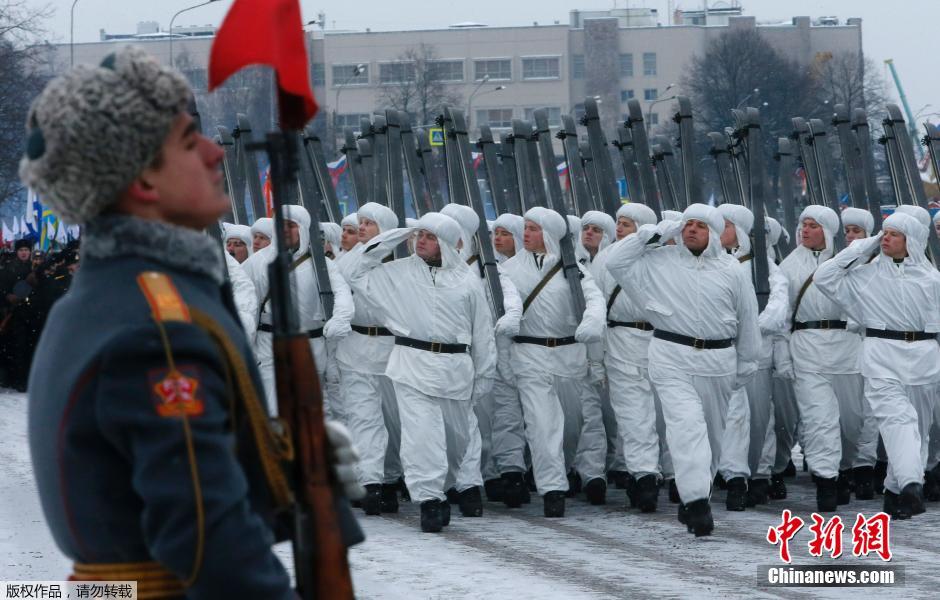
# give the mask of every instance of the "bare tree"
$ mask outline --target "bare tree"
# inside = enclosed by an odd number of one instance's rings
[[[45,6],[37,9],[29,7],[25,0],[0,0],[0,203],[20,195],[23,189],[18,176],[18,164],[24,150],[26,118],[30,104],[48,80],[47,70],[43,68],[43,62],[48,56],[46,45],[39,42],[44,32],[42,26],[50,11]]]
[[[810,68],[789,60],[770,45],[756,29],[731,31],[716,38],[708,44],[704,53],[693,58],[682,84],[690,96],[696,113],[696,123],[706,131],[721,131],[732,122],[731,109],[752,106],[760,108],[766,139],[773,139],[791,133],[791,118],[795,116],[817,116],[820,110],[815,101],[813,76]]]
[[[821,105],[828,102],[829,106],[843,104],[848,107],[850,113],[858,107],[871,111],[882,111],[889,98],[884,80],[880,75],[872,60],[854,52],[824,53],[817,57],[812,66],[812,72],[815,84],[817,102]]]
[[[380,82],[383,86],[379,99],[379,108],[390,108],[408,113],[417,123],[424,124],[432,122],[437,115],[441,113],[444,105],[462,105],[462,98],[447,85],[442,63],[435,47],[422,43],[403,52],[389,68],[398,77],[393,77],[394,81]]]

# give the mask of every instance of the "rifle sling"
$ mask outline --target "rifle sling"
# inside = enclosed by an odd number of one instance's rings
[[[608,320],[610,319],[610,312],[619,294],[622,290],[621,284],[617,284],[613,290],[609,299],[607,303],[606,311],[606,315]]]
[[[805,294],[813,280],[813,273],[806,280],[799,291],[795,301],[794,308],[791,317],[791,333],[795,330],[797,313],[802,300]]]
[[[562,265],[562,261],[559,259],[555,266],[548,272],[526,298],[523,304],[523,313],[524,313],[551,279],[556,274],[561,270]]]
[[[309,251],[304,253],[301,257],[297,259],[291,264],[290,268],[290,272],[292,272],[302,264],[311,258],[311,254]],[[266,304],[270,298],[270,281],[269,284],[269,288],[260,306],[259,311],[259,323],[260,321],[260,315],[263,314]]]

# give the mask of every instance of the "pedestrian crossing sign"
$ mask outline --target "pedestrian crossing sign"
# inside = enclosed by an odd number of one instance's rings
[[[444,146],[444,134],[442,128],[431,128],[428,130],[428,134],[429,144],[432,146]]]

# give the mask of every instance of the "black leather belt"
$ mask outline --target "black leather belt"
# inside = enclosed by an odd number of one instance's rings
[[[306,332],[309,338],[318,338],[323,336],[323,328],[321,327],[317,329],[311,330]],[[262,323],[258,325],[258,330],[263,332],[274,333],[273,325]]]
[[[637,321],[627,322],[620,321],[608,320],[607,325],[612,328],[615,327],[627,327],[634,328],[645,331],[653,331],[654,327],[650,323],[646,322],[641,322]]]
[[[847,325],[847,321],[835,320],[821,320],[819,321],[795,322],[792,329],[794,331],[808,329],[820,329],[824,330],[835,329],[846,329]]]
[[[469,350],[469,346],[465,344],[458,344],[435,342],[431,342],[400,336],[395,336],[395,344],[436,353],[443,353],[454,354],[465,353]]]
[[[731,347],[735,340],[734,338],[722,339],[707,339],[695,338],[659,329],[655,329],[653,337],[667,341],[692,347],[699,350],[706,349],[721,349]]]
[[[937,334],[920,331],[902,331],[886,330],[866,328],[866,336],[910,342],[929,340],[936,339]]]
[[[391,336],[393,335],[391,331],[384,327],[372,326],[351,325],[352,331],[371,337],[380,336]]]
[[[517,343],[524,343],[544,346],[552,348],[554,347],[574,344],[576,341],[574,337],[554,338],[548,338],[525,336],[514,336],[513,341]]]

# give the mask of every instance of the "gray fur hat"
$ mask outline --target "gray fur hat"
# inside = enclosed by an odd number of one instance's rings
[[[52,80],[33,103],[28,116],[26,154],[20,161],[19,174],[24,183],[38,193],[56,214],[67,222],[81,224],[95,217],[118,199],[120,195],[158,154],[177,115],[184,109],[190,90],[185,78],[176,71],[163,66],[139,47],[126,46],[107,56],[99,66],[81,65]]]

